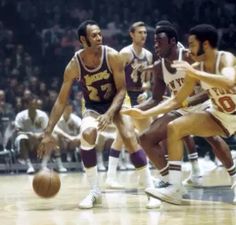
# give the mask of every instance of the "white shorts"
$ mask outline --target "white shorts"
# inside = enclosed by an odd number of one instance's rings
[[[29,150],[31,151],[36,150],[41,140],[42,139],[35,138],[37,137],[30,136],[32,138],[28,138],[30,137],[27,134],[21,133],[16,137],[15,142],[16,151],[19,153],[20,151],[20,144],[21,140],[25,140],[24,139],[29,141],[29,148],[30,148]]]
[[[221,126],[228,137],[234,134],[235,134],[236,130],[236,115],[227,114],[216,110],[214,108],[210,108],[206,110],[212,115],[216,122]]]
[[[20,150],[20,144],[21,140],[25,139],[29,140],[29,137],[25,134],[20,134],[16,137],[15,142],[15,146],[18,153]]]
[[[194,112],[204,111],[208,108],[210,107],[210,100],[208,100],[204,102],[197,105],[184,108],[183,108],[176,110],[176,111],[182,115],[185,115],[189,113]]]

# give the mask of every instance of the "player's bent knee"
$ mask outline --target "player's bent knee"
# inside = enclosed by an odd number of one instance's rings
[[[85,140],[85,141],[91,145],[94,145],[96,141],[97,135],[97,129],[95,128],[89,128],[85,129],[82,133],[81,138]]]
[[[84,150],[89,150],[95,147],[97,136],[97,129],[95,128],[88,128],[86,129],[82,132],[80,142],[81,144],[81,148]]]
[[[180,130],[181,132],[181,130],[173,120],[172,122],[171,122],[167,125],[167,129],[168,137],[172,136],[179,137],[181,136]]]

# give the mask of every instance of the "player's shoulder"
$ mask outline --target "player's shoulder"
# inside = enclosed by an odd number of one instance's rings
[[[108,60],[111,66],[112,65],[117,64],[117,63],[122,62],[122,58],[119,52],[113,48],[108,46],[105,46],[107,53]]]
[[[219,55],[220,53],[222,57],[221,58],[222,63],[226,66],[235,66],[236,64],[236,57],[231,52],[227,51],[219,51]]]
[[[73,57],[72,57],[68,63],[65,68],[64,77],[64,79],[69,80],[73,80],[77,77],[79,76],[80,72],[80,65],[78,57],[79,57],[79,53],[75,53]]]
[[[144,52],[148,55],[152,55],[151,56],[153,55],[151,51],[146,48],[143,48]]]
[[[120,51],[120,53],[124,53],[125,55],[125,53],[130,54],[132,53],[132,45],[130,45],[123,47]]]
[[[105,45],[104,47],[106,50],[108,55],[117,55],[120,53],[118,51],[113,48],[109,46]]]
[[[153,56],[152,52],[145,48],[144,47],[144,52],[146,56],[148,61],[150,62],[148,63],[152,63],[153,61]]]
[[[19,112],[18,112],[16,116],[16,119],[25,118],[28,114],[28,110],[24,110]]]

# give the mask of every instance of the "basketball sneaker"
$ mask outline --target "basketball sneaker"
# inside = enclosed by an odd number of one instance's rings
[[[160,179],[155,179],[154,182],[154,186],[157,188],[161,188],[166,187],[170,185],[169,182],[166,182]]]
[[[98,170],[98,171],[102,172],[106,171],[106,168],[103,163],[101,163],[101,162],[97,164]]]
[[[182,189],[181,187],[177,187],[173,185],[170,185],[164,188],[148,188],[144,191],[150,196],[159,199],[162,201],[170,203],[170,204],[181,205],[182,201],[182,196],[183,194]]]
[[[63,166],[61,166],[57,168],[58,172],[61,173],[66,173],[67,171],[67,169]]]
[[[115,180],[116,179],[107,178],[105,182],[105,185],[106,189],[124,189],[124,186]]]
[[[202,187],[203,185],[203,177],[201,176],[195,176],[191,175],[181,183],[185,186],[194,187]]]
[[[236,204],[236,183],[234,183],[234,186],[233,184],[232,188],[234,192],[234,195],[233,204]]]
[[[102,198],[101,193],[96,193],[98,192],[91,191],[79,204],[79,208],[84,209],[89,209],[93,208],[95,204],[101,204],[102,202]]]
[[[34,174],[35,172],[35,170],[33,166],[29,166],[26,172],[28,174]]]
[[[233,200],[233,204],[236,204],[236,176],[234,176],[230,179],[232,179],[232,184],[231,189],[233,190],[234,196]]]
[[[146,208],[149,209],[160,208],[161,204],[161,201],[158,199],[151,197],[148,196],[148,201],[146,205]]]
[[[58,156],[58,158],[57,156],[55,160],[56,162],[56,167],[58,168],[56,168],[59,173],[66,173],[67,171],[67,170],[63,165],[61,158]]]

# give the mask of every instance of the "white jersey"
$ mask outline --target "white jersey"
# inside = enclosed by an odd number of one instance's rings
[[[174,73],[170,73],[166,67],[165,65],[165,61],[162,57],[161,61],[162,65],[163,78],[166,85],[169,89],[170,90],[172,95],[176,95],[176,94],[180,89],[183,86],[186,73],[184,70],[176,70],[176,72]],[[199,111],[205,110],[209,105],[209,103],[207,100],[206,102],[193,106],[188,107],[179,109],[177,110],[176,111],[182,115],[183,115],[190,112]],[[184,49],[183,47],[179,48],[179,60],[182,60],[182,56]]]
[[[208,110],[213,116],[218,124],[222,127],[226,134],[229,136],[235,133],[236,131],[236,87],[235,85],[232,89],[228,90],[221,88],[217,88],[201,81],[201,85],[203,89],[208,91],[209,96],[211,100],[211,104],[209,109]],[[215,71],[215,73],[221,76],[220,69],[220,61],[221,57],[224,53],[223,51],[219,51],[217,57]],[[204,70],[204,65],[205,64],[201,63],[201,70]]]
[[[166,85],[169,89],[171,91],[172,95],[175,95],[180,89],[183,85],[185,76],[185,71],[183,70],[176,70],[176,72],[174,73],[170,73],[166,67],[165,64],[165,60],[163,57],[161,60],[162,66],[163,78]],[[182,55],[183,48],[179,48],[179,55]],[[180,59],[180,56],[179,57]]]
[[[227,114],[235,114],[236,116],[236,87],[235,85],[232,89],[228,90],[221,88],[217,88],[210,85],[206,83],[202,82],[201,81],[201,85],[203,89],[208,91],[209,96],[211,100],[212,107],[216,110]],[[215,73],[219,75],[220,76],[221,74],[219,66],[221,57],[224,52],[219,50],[216,61]],[[202,71],[204,66],[201,62],[201,69]]]
[[[22,131],[27,132],[42,132],[46,127],[48,123],[48,117],[46,113],[38,109],[36,111],[36,116],[34,121],[32,121],[29,117],[28,109],[23,111],[22,111],[17,114],[15,120],[15,126]]]
[[[58,127],[66,133],[70,135],[78,135],[78,132],[80,128],[81,124],[81,118],[76,115],[73,113],[71,113],[67,121],[65,120],[63,116],[62,115],[56,126]]]

